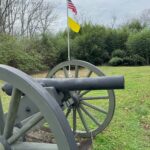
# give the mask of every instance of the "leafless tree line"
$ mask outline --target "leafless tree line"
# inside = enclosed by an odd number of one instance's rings
[[[56,5],[51,2],[50,2],[47,0],[0,0],[0,33],[6,33],[12,35],[18,35],[24,37],[24,36],[31,37],[35,36],[35,35],[49,31],[51,26],[54,22],[56,20],[57,16],[55,11]]]
[[[150,9],[145,9],[142,13],[141,17],[140,15],[140,21],[141,19],[142,23],[147,25],[150,26]]]

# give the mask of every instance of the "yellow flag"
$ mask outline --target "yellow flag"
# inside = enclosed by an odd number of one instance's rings
[[[72,18],[68,17],[68,24],[72,31],[73,31],[77,33],[80,31],[80,25],[73,20]]]

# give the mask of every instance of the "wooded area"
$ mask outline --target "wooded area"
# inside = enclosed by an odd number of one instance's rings
[[[56,64],[65,60],[67,60],[67,31],[63,31],[56,33],[51,32],[51,28],[57,19],[56,6],[57,5],[45,0],[0,0],[0,63],[5,64],[11,65],[20,69],[27,72],[35,72],[47,69],[48,67],[52,67]],[[145,10],[138,19],[134,19],[129,21],[118,27],[115,27],[115,19],[113,22],[112,26],[110,27],[102,25],[94,25],[89,22],[84,22],[81,26],[81,30],[78,34],[71,32],[71,53],[72,59],[79,59],[87,61],[92,63],[96,65],[111,65],[116,66],[121,65],[125,66],[148,65],[150,64],[150,27],[149,29],[150,21],[150,10]]]

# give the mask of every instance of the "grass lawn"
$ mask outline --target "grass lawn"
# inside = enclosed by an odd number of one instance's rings
[[[146,67],[100,67],[100,68],[105,74],[110,75],[124,75],[125,77],[125,86],[126,84],[125,90],[118,90],[114,93],[116,93],[116,107],[114,116],[112,121],[108,127],[100,134],[94,139],[94,150],[150,150],[150,67],[148,66]],[[46,75],[44,74],[37,74],[36,77],[43,77]]]
[[[125,90],[117,90],[115,91],[116,97],[116,106],[115,113],[113,119],[108,127],[100,134],[94,139],[94,145],[93,143],[94,150],[150,150],[150,66],[145,66],[147,67],[99,67],[105,74],[110,75],[124,75],[125,77]],[[39,74],[41,75],[35,75],[38,76],[43,76],[43,74]],[[94,92],[93,95],[94,97]]]
[[[126,85],[125,90],[116,91],[116,108],[114,117],[112,121],[105,131],[101,134],[98,135],[94,141],[94,150],[150,150],[150,68],[149,66],[147,67],[99,67],[108,75],[124,75],[125,77],[125,83]]]

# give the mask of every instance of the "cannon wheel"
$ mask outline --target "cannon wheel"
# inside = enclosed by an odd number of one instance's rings
[[[72,132],[64,114],[54,98],[39,84],[31,77],[24,73],[23,72],[11,67],[4,65],[0,65],[0,84],[3,81],[10,83],[13,87],[13,92],[11,98],[7,115],[4,115],[3,108],[2,104],[0,99],[0,149],[3,150],[12,150],[10,149],[17,150],[59,150],[57,149],[66,150],[76,150],[77,148],[74,138],[74,136]],[[37,143],[32,143],[20,141],[20,137],[21,137],[26,133],[33,127],[43,119],[45,119],[48,123],[48,124],[54,135],[57,144]],[[40,111],[29,118],[27,122],[17,131],[14,132],[15,126],[14,128],[15,121],[17,117],[17,111],[19,106],[20,100],[23,94],[24,94],[29,97],[32,101],[38,108]],[[5,117],[6,116],[6,119],[4,119]]]
[[[115,108],[115,96],[113,90],[108,90],[102,91],[97,91],[95,92],[99,95],[94,97],[92,93],[96,91],[93,91],[78,91],[70,92],[71,97],[70,99],[69,97],[67,102],[72,104],[68,104],[67,105],[67,111],[65,112],[68,119],[72,128],[74,134],[78,137],[88,137],[95,136],[106,128],[110,122],[113,116]],[[69,78],[70,76],[71,73],[71,77],[78,78],[83,77],[100,76],[104,76],[104,73],[95,66],[87,62],[79,60],[71,60],[73,61],[68,61],[61,63],[55,67],[48,73],[47,77],[52,78]],[[100,103],[106,103],[101,105],[107,105],[107,110],[102,109]],[[83,70],[86,70],[86,75],[82,75],[85,71]],[[71,98],[73,102],[74,103],[71,103]],[[102,116],[104,116],[102,118],[98,118]],[[82,127],[80,127],[80,124],[82,124]],[[90,96],[89,92],[90,93],[92,94],[91,96]],[[96,106],[93,104],[94,102]],[[68,117],[70,114],[70,118]]]

